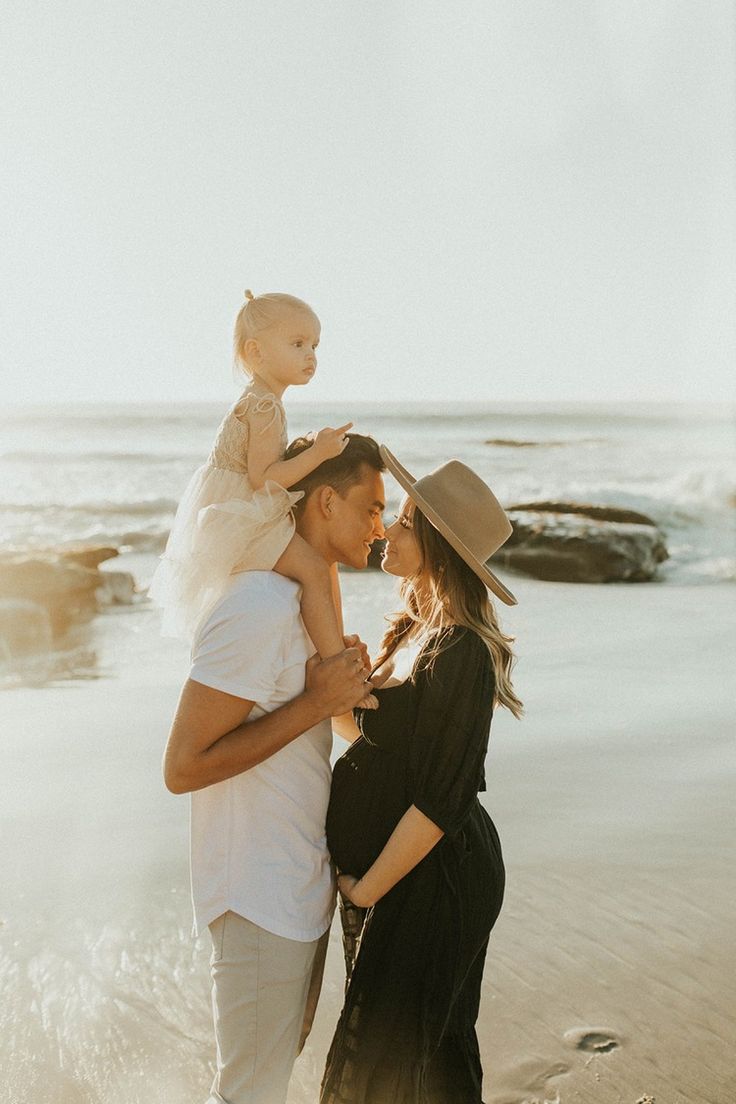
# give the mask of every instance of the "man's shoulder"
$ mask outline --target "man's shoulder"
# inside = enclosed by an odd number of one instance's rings
[[[233,620],[249,622],[253,630],[265,620],[271,627],[280,622],[286,622],[300,616],[300,589],[297,583],[275,572],[269,571],[249,571],[238,573],[232,577],[225,592],[212,610],[207,622],[208,626]]]
[[[294,638],[293,626],[300,621],[300,589],[298,584],[273,572],[247,572],[234,575],[225,592],[214,607],[196,635],[192,648],[192,669],[195,679],[213,685],[201,673],[230,666],[248,682],[249,693],[231,690],[239,696],[260,700],[251,693],[254,666],[270,673],[260,688],[264,690],[284,660],[284,650]]]

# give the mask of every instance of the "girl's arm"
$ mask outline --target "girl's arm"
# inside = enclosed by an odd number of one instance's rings
[[[271,424],[259,430],[256,416],[252,419],[248,445],[247,464],[249,479],[255,490],[261,488],[267,480],[273,480],[288,489],[309,474],[325,460],[340,455],[346,444],[345,435],[354,423],[348,423],[336,429],[326,428],[318,432],[312,446],[288,460],[281,460],[280,426],[276,420],[271,419]]]
[[[339,875],[338,884],[341,892],[357,906],[363,908],[371,907],[404,877],[433,849],[445,833],[432,821],[412,805],[400,820],[379,856],[364,876],[358,880],[347,874]]]

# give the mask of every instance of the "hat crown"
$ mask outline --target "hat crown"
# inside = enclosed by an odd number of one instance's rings
[[[502,507],[489,487],[474,471],[458,460],[450,460],[415,482],[415,489],[480,563],[485,563],[509,537],[512,531],[510,523]]]
[[[492,491],[474,471],[458,460],[448,461],[420,480],[415,480],[385,445],[380,445],[380,454],[388,468],[421,512],[481,580],[489,588],[508,605],[516,605],[516,598],[488,567],[486,561],[499,549],[512,533],[512,527],[504,511]]]

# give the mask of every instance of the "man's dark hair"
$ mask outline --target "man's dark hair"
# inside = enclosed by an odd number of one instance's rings
[[[348,442],[340,455],[324,461],[304,478],[289,488],[291,492],[304,491],[304,498],[295,506],[298,511],[314,489],[321,486],[332,486],[342,498],[352,486],[360,482],[363,476],[363,467],[366,466],[378,472],[386,471],[386,467],[380,455],[378,445],[372,437],[354,433],[347,434]],[[290,443],[284,455],[284,459],[291,459],[314,445],[310,437],[299,437]]]

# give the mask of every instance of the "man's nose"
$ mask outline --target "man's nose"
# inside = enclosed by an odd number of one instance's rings
[[[383,519],[379,516],[374,523],[374,539],[385,539],[386,535],[386,531],[384,527]]]

